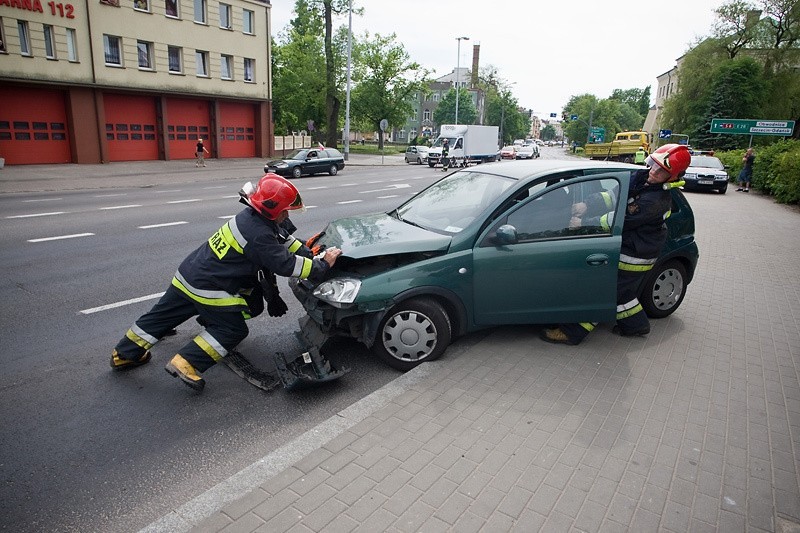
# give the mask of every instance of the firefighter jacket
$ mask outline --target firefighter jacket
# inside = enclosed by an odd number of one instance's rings
[[[650,270],[655,263],[667,238],[666,219],[671,215],[671,195],[668,184],[647,184],[649,169],[641,169],[632,174],[628,192],[622,235],[619,269],[633,272]],[[616,203],[613,194],[606,192],[593,195],[586,200],[588,214],[605,212],[600,218],[600,224],[607,228],[613,224],[613,211],[609,211]]]
[[[667,228],[665,222],[671,213],[671,194],[667,184],[647,184],[649,170],[643,168],[632,176],[629,189],[622,235],[622,241],[619,267],[621,270],[638,271],[650,270],[655,263],[667,238]]]
[[[225,224],[181,263],[171,284],[189,298],[204,305],[246,311],[248,307],[245,299],[259,284],[257,274],[259,270],[266,270],[281,276],[304,279],[321,277],[330,268],[326,262],[312,257],[312,252],[300,241],[290,234],[294,227],[288,219],[282,226],[265,218],[248,206]]]

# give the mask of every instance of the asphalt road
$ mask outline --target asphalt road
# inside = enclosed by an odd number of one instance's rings
[[[240,183],[224,180],[168,186],[0,195],[0,236],[3,304],[0,308],[0,360],[2,364],[0,426],[3,517],[0,528],[10,531],[137,531],[401,375],[370,356],[365,347],[350,341],[336,341],[327,350],[332,360],[353,370],[346,377],[327,386],[301,392],[260,392],[220,365],[206,372],[207,387],[200,395],[183,386],[163,370],[164,363],[201,328],[192,322],[154,348],[154,363],[131,372],[113,373],[107,365],[111,349],[130,324],[156,301],[182,259],[242,207],[235,200]],[[385,167],[351,167],[335,177],[323,176],[295,180],[309,209],[293,217],[302,238],[321,230],[330,219],[357,213],[389,210],[443,175],[440,171],[420,165]],[[251,334],[238,348],[257,365],[269,369],[273,352],[300,353],[294,332],[302,312],[283,281],[281,290],[291,310],[282,319],[258,318],[251,323]],[[543,157],[559,157],[562,150],[543,148]]]

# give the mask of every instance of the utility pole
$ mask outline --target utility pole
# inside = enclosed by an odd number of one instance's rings
[[[456,39],[458,44],[457,47],[457,57],[456,80],[455,84],[456,86],[456,92],[455,115],[455,123],[457,126],[458,122],[459,99],[460,67],[460,44],[461,40],[469,40],[469,37],[463,36],[465,37],[457,37]]]

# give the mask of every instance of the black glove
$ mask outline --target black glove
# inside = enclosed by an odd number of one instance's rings
[[[286,304],[281,297],[277,294],[275,294],[274,297],[267,301],[267,310],[269,315],[273,317],[278,317],[282,316],[287,312],[288,308]]]

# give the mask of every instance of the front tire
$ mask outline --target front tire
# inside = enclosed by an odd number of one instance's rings
[[[679,261],[674,259],[655,267],[650,273],[644,283],[640,292],[639,300],[646,314],[652,318],[664,318],[673,313],[681,304],[684,298],[688,281],[686,269]]]
[[[450,343],[452,335],[450,319],[443,307],[437,301],[427,298],[416,298],[402,302],[390,310],[381,322],[376,339],[372,347],[373,353],[390,366],[401,371],[408,371],[424,362],[434,360],[440,357]]]
[[[302,175],[302,170],[300,166],[297,166],[292,169],[292,174],[293,178],[300,178]]]
[[[331,176],[333,176],[337,175],[338,171],[338,168],[334,163],[330,168],[328,172]]]

